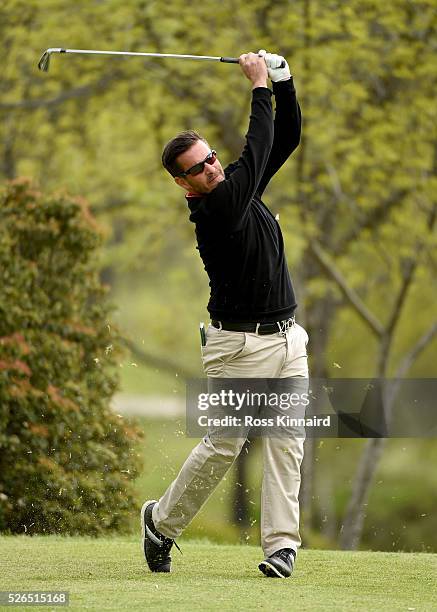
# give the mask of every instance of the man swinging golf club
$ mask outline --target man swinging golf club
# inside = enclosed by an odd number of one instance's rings
[[[223,170],[216,153],[200,135],[192,131],[183,132],[171,140],[163,151],[162,162],[177,184],[185,190],[191,220],[195,225],[198,248],[210,280],[211,292],[208,308],[211,318],[202,347],[203,366],[208,378],[253,378],[276,379],[308,378],[306,345],[309,339],[304,329],[294,322],[296,302],[285,259],[282,235],[278,222],[260,199],[269,181],[298,145],[300,137],[301,115],[288,65],[281,56],[261,52],[241,55],[239,61],[242,71],[252,84],[251,116],[244,149],[239,159]],[[225,475],[242,448],[246,437],[221,437],[219,431],[210,430],[188,457],[176,478],[160,499],[144,502],[141,513],[142,533],[145,558],[150,569],[155,572],[169,572],[171,568],[170,549]],[[300,468],[303,456],[303,438],[263,437],[263,467],[261,539],[265,559],[258,567],[268,577],[289,577],[292,572],[297,550],[300,545],[298,496],[300,484]],[[271,93],[266,84],[269,75],[276,101],[275,118],[272,111]]]

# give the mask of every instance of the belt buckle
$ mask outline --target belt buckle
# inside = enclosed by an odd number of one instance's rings
[[[290,327],[295,325],[295,316],[291,317],[286,320],[278,321],[277,323],[279,330],[279,335],[285,337]]]

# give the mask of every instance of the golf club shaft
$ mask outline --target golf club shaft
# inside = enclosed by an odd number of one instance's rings
[[[238,58],[224,58],[216,56],[205,56],[159,53],[128,52],[122,51],[111,51],[91,50],[69,49],[60,49],[59,52],[62,53],[90,54],[105,55],[139,56],[146,57],[159,57],[163,58],[186,59],[201,60],[224,61],[231,63],[238,63]]]
[[[141,52],[110,51],[74,49],[58,48],[48,48],[43,54],[38,64],[39,70],[48,71],[50,54],[55,53],[86,54],[97,55],[124,56],[147,57],[161,58],[182,59],[209,61],[217,61],[225,63],[232,63],[239,64],[239,58],[212,56],[207,56],[174,54]]]

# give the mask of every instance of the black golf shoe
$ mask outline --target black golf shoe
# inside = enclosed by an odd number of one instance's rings
[[[173,539],[167,538],[158,532],[155,527],[152,518],[152,511],[155,504],[157,503],[155,499],[144,502],[141,511],[142,545],[145,559],[149,567],[152,572],[171,572],[171,560],[170,551],[174,543],[179,550],[179,548]]]
[[[292,574],[295,557],[295,554],[293,550],[288,548],[284,548],[277,551],[259,564],[259,568],[266,576],[271,577],[287,578]]]

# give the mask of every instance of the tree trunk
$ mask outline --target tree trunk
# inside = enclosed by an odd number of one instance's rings
[[[325,300],[316,302],[306,309],[306,319],[305,324],[310,338],[308,347],[310,364],[310,378],[326,378],[327,372],[326,348],[328,342],[331,316],[337,305],[331,296],[327,295]],[[302,479],[300,495],[300,502],[303,522],[307,530],[311,530],[314,526],[313,515],[313,494],[315,475],[315,438],[307,438],[305,442],[305,450],[301,473]],[[304,288],[316,271],[311,258],[304,258],[307,262],[305,270],[306,278],[302,284]]]
[[[386,438],[372,438],[367,441],[365,449],[360,459],[355,482],[353,488],[341,530],[339,543],[342,550],[357,550],[361,539],[364,524],[366,503],[369,497],[372,482],[375,475],[377,466],[385,445]]]
[[[233,503],[232,501],[233,517],[234,521],[238,527],[240,532],[240,541],[245,543],[249,524],[247,481],[247,464],[249,453],[249,447],[253,447],[254,439],[250,442],[246,441],[235,463],[236,467],[236,481],[233,493]]]

